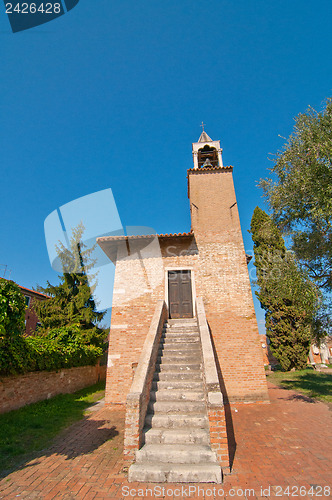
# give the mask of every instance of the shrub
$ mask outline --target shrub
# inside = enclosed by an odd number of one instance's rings
[[[7,375],[22,373],[29,371],[32,361],[29,350],[27,348],[26,341],[23,336],[18,335],[11,337],[0,337],[0,374]]]
[[[98,359],[102,356],[103,352],[101,348],[90,345],[85,345],[80,336],[80,333],[77,327],[65,327],[55,330],[53,330],[45,337],[38,336],[32,337],[17,336],[10,339],[0,339],[0,374],[5,375],[24,373],[30,371],[57,370],[57,369],[74,367],[91,365],[95,365]]]
[[[25,300],[18,286],[12,281],[0,279],[0,338],[10,337],[23,334],[25,325]]]
[[[85,345],[77,343],[70,343],[66,344],[50,339],[42,337],[29,337],[25,339],[31,354],[32,362],[29,368],[30,371],[54,370],[62,368],[66,368],[90,365],[94,365],[102,354],[102,349],[89,345]]]

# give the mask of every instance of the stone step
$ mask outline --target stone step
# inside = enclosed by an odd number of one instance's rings
[[[187,428],[198,428],[202,429],[209,428],[209,424],[208,419],[206,414],[202,415],[201,413],[197,414],[193,413],[189,415],[173,414],[168,415],[162,414],[153,414],[147,413],[145,420],[145,425],[148,427],[152,427],[172,429]]]
[[[182,329],[187,330],[194,329],[198,329],[198,325],[197,322],[190,322],[186,323],[182,322],[177,322],[179,323],[168,323],[164,324],[163,329],[169,330],[172,329]]]
[[[180,334],[176,333],[173,334],[169,333],[171,334],[166,333],[168,334],[162,335],[160,340],[161,342],[179,340],[179,339],[186,340],[191,340],[200,341],[200,336],[196,334],[188,334],[184,333]]]
[[[189,354],[197,352],[201,353],[201,347],[200,343],[189,343],[180,345],[178,344],[173,343],[165,345],[165,344],[160,345],[159,348],[158,352],[159,354],[163,354],[165,352],[175,352],[179,354]]]
[[[182,391],[203,391],[204,389],[203,380],[195,380],[197,381],[189,380],[164,380],[160,381],[153,381],[151,387],[152,391],[164,390],[173,391],[171,390]]]
[[[210,438],[208,429],[190,428],[192,429],[170,429],[158,428],[152,427],[154,428],[147,428],[143,429],[143,437],[145,444],[190,444],[188,443],[203,445],[210,445]]]
[[[194,370],[184,371],[175,370],[168,372],[169,371],[165,371],[155,372],[154,375],[153,379],[154,381],[165,380],[191,380],[193,381],[202,380],[202,374],[200,370]]]
[[[189,337],[185,338],[181,336],[175,336],[173,337],[161,338],[160,345],[175,343],[179,343],[179,344],[183,343],[184,344],[190,343],[199,344],[200,346],[200,338],[198,337]]]
[[[150,402],[161,401],[204,401],[205,399],[203,390],[199,391],[194,391],[187,389],[183,390],[158,389],[160,390],[150,391]]]
[[[173,358],[176,358],[177,360],[181,360],[191,359],[189,358],[198,359],[200,363],[201,362],[202,356],[202,354],[200,350],[188,350],[187,352],[183,350],[179,351],[175,349],[170,350],[166,349],[167,350],[159,351],[158,354],[157,363],[161,358],[161,361]]]
[[[129,469],[128,478],[129,482],[142,482],[161,483],[165,482],[174,483],[211,483],[222,484],[222,472],[220,466],[216,464],[192,464],[188,465],[176,464],[158,464],[148,463],[146,464],[133,464]]]
[[[199,335],[196,333],[191,333],[183,332],[185,333],[172,332],[168,332],[161,336],[161,339],[165,341],[165,340],[178,338],[185,339],[200,339]]]
[[[168,319],[168,322],[167,320],[166,325],[175,326],[183,325],[187,326],[191,324],[198,326],[197,325],[197,319],[195,318],[182,318],[180,319]]]
[[[166,415],[170,414],[174,415],[178,414],[185,415],[192,413],[202,413],[203,415],[206,410],[206,405],[205,401],[182,401],[172,400],[170,401],[166,400],[156,401],[149,401],[147,412],[154,414],[161,413]]]
[[[167,371],[167,372],[172,371],[186,372],[193,371],[199,371],[201,368],[201,363],[188,363],[184,364],[183,362],[168,362],[167,360],[163,360],[162,363],[157,363],[155,369],[156,372],[160,372]]]
[[[198,330],[186,329],[167,329],[161,334],[166,335],[189,335],[187,336],[193,335],[200,336],[200,334]]]
[[[168,335],[166,336],[161,338],[161,342],[163,343],[174,342],[174,341],[181,342],[193,341],[198,342],[200,341],[200,338],[198,336],[190,335],[180,335],[182,336],[176,335]]]
[[[171,344],[163,344],[163,346],[160,346],[158,350],[158,357],[164,354],[168,354],[171,356],[198,356],[196,355],[202,356],[201,345],[200,347],[200,342],[187,344],[183,345],[176,344],[175,345],[173,341]]]
[[[200,352],[196,353],[183,354],[179,354],[175,352],[176,353],[166,353],[162,355],[159,355],[157,359],[157,363],[169,362],[173,362],[191,363],[201,363],[201,356]]]
[[[189,464],[210,463],[216,463],[216,454],[211,450],[210,446],[204,445],[186,444],[188,445],[180,444],[163,444],[161,447],[160,444],[145,444],[141,449],[136,451],[136,463],[148,462],[157,463]]]
[[[180,327],[173,327],[169,328],[163,329],[163,332],[166,333],[172,333],[176,334],[176,333],[180,334],[184,333],[183,334],[187,333],[189,334],[191,333],[199,335],[199,328],[197,327],[186,327],[188,328]]]
[[[168,333],[196,333],[198,336],[199,332],[199,328],[197,326],[185,327],[187,328],[180,327],[176,326],[178,327],[164,328],[163,327],[163,332]]]

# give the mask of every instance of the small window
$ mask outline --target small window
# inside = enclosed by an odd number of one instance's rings
[[[25,296],[25,303],[28,308],[29,306],[31,301],[31,297],[26,295]]]

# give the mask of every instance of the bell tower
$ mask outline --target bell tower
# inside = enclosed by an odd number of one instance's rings
[[[233,167],[223,165],[220,141],[213,141],[204,129],[198,141],[192,144],[194,165],[187,172],[191,217],[191,230],[194,236],[198,252],[197,258],[196,285],[197,296],[203,297],[206,314],[219,363],[221,383],[224,387],[224,396],[231,401],[268,401],[266,381],[251,288],[247,266],[248,262],[244,247],[235,191],[233,181]]]
[[[233,237],[242,242],[242,237],[232,174],[233,166],[224,166],[222,159],[222,150],[220,146],[220,141],[213,141],[204,130],[197,142],[192,144],[194,168],[188,170],[188,195],[190,200],[191,220],[191,227],[195,234],[201,234],[207,237],[210,233],[212,238],[218,238],[222,234],[233,232]]]
[[[207,167],[223,167],[222,158],[222,150],[220,146],[220,141],[213,141],[204,130],[204,124],[202,123],[203,130],[201,135],[197,143],[192,144],[194,167],[195,169]]]

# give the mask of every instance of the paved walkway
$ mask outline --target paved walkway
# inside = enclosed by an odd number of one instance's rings
[[[82,499],[86,500],[115,498],[119,499],[158,498],[169,499],[198,498],[212,499],[235,498],[317,498],[332,498],[331,437],[331,410],[328,405],[310,400],[293,392],[276,388],[270,384],[269,389],[271,405],[233,405],[230,412],[232,421],[229,430],[233,427],[236,444],[232,474],[225,477],[223,485],[204,484],[196,485],[127,483],[121,456],[123,442],[124,412],[122,407],[107,408],[99,406],[85,419],[72,426],[56,440],[53,446],[0,481],[0,499]]]

